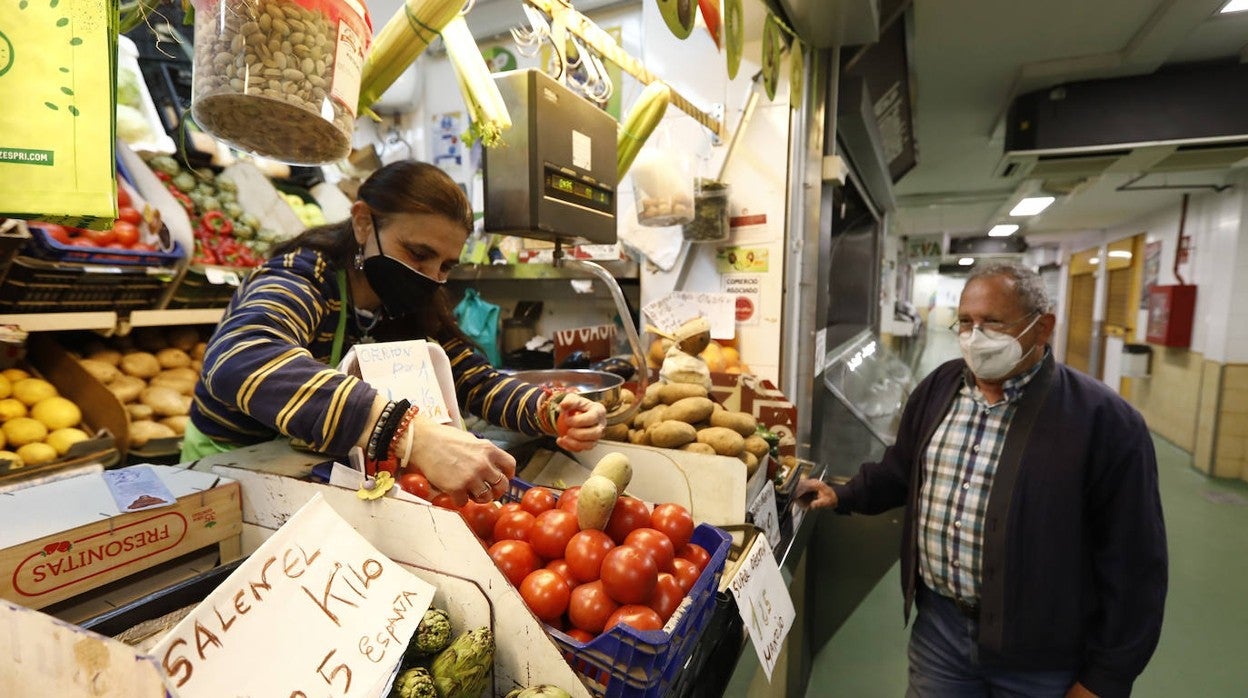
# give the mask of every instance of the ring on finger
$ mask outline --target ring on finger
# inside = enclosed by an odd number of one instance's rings
[[[505,476],[500,473],[497,479],[493,481],[488,483],[491,488],[496,487],[500,484],[504,482]]]
[[[473,492],[473,497],[478,498],[482,497],[488,494],[493,488],[487,484],[483,482],[483,487],[480,491]]]

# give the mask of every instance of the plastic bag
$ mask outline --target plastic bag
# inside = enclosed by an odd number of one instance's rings
[[[500,307],[490,303],[481,298],[475,289],[470,288],[465,291],[465,296],[454,309],[454,314],[461,330],[479,346],[494,366],[498,366],[502,363],[499,348],[499,323]]]
[[[5,105],[0,111],[0,216],[35,219],[81,227],[109,228],[117,215],[114,143],[118,0],[64,0],[60,2],[21,2],[10,0],[0,7],[0,103]]]

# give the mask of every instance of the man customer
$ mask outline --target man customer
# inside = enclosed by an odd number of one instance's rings
[[[918,610],[909,645],[910,674],[908,696],[1126,697],[1157,646],[1167,586],[1167,555],[1153,444],[1142,416],[1101,382],[1055,361],[1048,344],[1056,321],[1038,274],[1021,265],[993,264],[973,271],[961,295],[955,326],[963,358],[944,363],[918,385],[905,406],[896,440],[879,462],[863,464],[856,476],[842,486],[806,478],[796,492],[814,507],[833,507],[837,513],[875,514],[905,505],[901,566],[906,620],[914,603]]]

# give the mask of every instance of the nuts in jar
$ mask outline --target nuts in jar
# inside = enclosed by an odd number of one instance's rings
[[[350,151],[362,62],[371,34],[366,11],[356,0],[194,0],[196,15],[192,114],[197,124],[218,139],[255,154],[295,164],[320,164],[345,157]]]

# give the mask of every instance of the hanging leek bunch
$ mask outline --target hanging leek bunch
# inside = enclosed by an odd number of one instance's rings
[[[445,25],[442,31],[442,38],[455,73],[471,120],[468,132],[464,134],[463,140],[470,145],[479,139],[485,147],[495,147],[503,144],[502,133],[511,127],[511,119],[505,103],[475,42],[467,25],[462,16],[457,16]]]
[[[463,6],[463,0],[405,0],[404,4],[387,22],[375,39],[362,68],[359,107],[359,113],[370,113],[369,109],[427,47],[451,20],[458,16]]]
[[[619,127],[617,138],[617,178],[622,180],[646,141],[662,119],[670,102],[671,90],[663,81],[657,80],[647,85]]]

